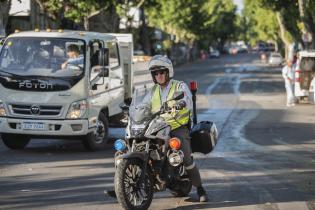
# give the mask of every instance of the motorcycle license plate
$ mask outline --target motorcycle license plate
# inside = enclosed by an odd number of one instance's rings
[[[45,130],[45,126],[44,123],[34,122],[23,122],[22,125],[22,129],[25,130]]]

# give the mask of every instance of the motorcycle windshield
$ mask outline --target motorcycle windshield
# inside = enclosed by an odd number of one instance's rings
[[[136,89],[133,96],[132,102],[130,106],[129,113],[130,119],[134,122],[138,123],[142,123],[146,121],[152,116],[151,111],[151,106],[148,100],[147,101],[148,95],[145,91],[137,89]]]

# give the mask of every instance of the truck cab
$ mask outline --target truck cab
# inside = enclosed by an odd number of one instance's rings
[[[12,149],[22,149],[27,145],[31,138],[73,138],[82,140],[84,147],[89,150],[98,150],[104,148],[108,139],[109,118],[121,114],[120,104],[131,98],[133,81],[133,77],[131,69],[133,48],[132,35],[128,34],[107,34],[92,32],[68,31],[32,31],[16,33],[7,37],[0,53],[0,129],[1,137],[5,145]]]

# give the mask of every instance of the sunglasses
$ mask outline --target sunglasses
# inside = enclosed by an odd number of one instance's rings
[[[166,70],[159,70],[152,73],[156,76],[159,74],[163,75],[164,74],[166,73]]]

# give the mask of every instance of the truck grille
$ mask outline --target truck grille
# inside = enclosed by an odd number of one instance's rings
[[[62,107],[63,106],[45,105],[37,105],[39,106],[29,105],[11,104],[11,108],[13,113],[15,114],[24,115],[31,115],[50,116],[57,116],[60,114]]]

